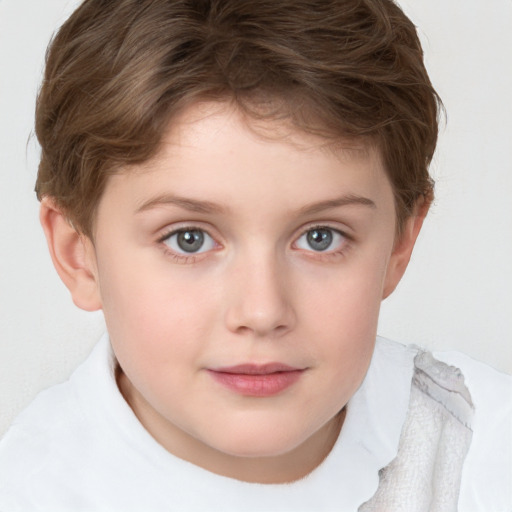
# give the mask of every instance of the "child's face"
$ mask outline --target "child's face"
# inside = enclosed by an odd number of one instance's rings
[[[226,474],[222,461],[266,456],[278,460],[309,449],[308,464],[316,466],[337,437],[336,416],[363,381],[373,351],[380,303],[398,279],[392,271],[395,216],[392,190],[375,150],[330,150],[321,147],[321,140],[298,133],[276,126],[275,137],[264,138],[249,129],[236,110],[220,103],[189,109],[172,126],[159,155],[148,163],[110,179],[96,214],[92,266],[114,351],[124,372],[119,384],[136,414],[152,435],[172,452],[208,469]]]

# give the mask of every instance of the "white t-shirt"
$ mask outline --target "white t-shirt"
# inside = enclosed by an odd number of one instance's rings
[[[416,349],[379,338],[369,370],[362,385],[349,402],[345,421],[337,442],[324,462],[306,477],[290,484],[254,484],[219,476],[173,456],[154,440],[137,419],[117,388],[114,376],[114,359],[106,335],[67,382],[43,391],[18,418],[0,443],[0,512],[35,511],[58,512],[91,511],[125,512],[182,511],[320,511],[324,510],[355,511],[375,494],[379,483],[379,470],[390,464],[397,455],[401,432],[407,414]],[[475,408],[472,440],[463,468],[459,502],[459,512],[510,512],[512,508],[512,379],[457,352],[435,353],[436,358],[461,369]]]

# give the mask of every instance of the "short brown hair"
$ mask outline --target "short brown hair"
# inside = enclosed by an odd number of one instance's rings
[[[169,120],[182,108],[197,100],[231,100],[255,117],[263,111],[261,105],[274,105],[271,116],[287,115],[300,129],[336,138],[351,137],[372,139],[379,149],[393,187],[399,227],[411,213],[420,195],[430,197],[433,185],[427,171],[437,142],[439,100],[423,65],[423,53],[413,24],[392,0],[85,0],[60,29],[48,48],[45,74],[36,109],[36,133],[42,149],[36,191],[39,199],[50,195],[78,229],[91,237],[94,213],[109,175],[129,165],[144,162],[155,154]]]

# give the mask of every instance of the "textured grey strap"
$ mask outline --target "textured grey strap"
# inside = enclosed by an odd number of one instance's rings
[[[359,508],[359,512],[456,512],[463,466],[471,441],[472,434],[471,423],[474,410],[470,395],[460,370],[437,360],[428,352],[420,351],[414,359],[414,368],[408,412],[402,431],[397,456],[391,463],[379,471],[379,486],[374,496]]]

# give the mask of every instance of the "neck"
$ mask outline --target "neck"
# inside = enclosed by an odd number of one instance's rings
[[[253,483],[276,484],[293,482],[306,476],[322,463],[333,447],[337,439],[345,418],[345,408],[301,444],[293,449],[284,453],[272,456],[259,456],[244,457],[222,452],[190,435],[163,417],[149,405],[131,384],[120,368],[117,368],[117,378],[119,389],[139,420],[150,434],[168,451],[178,457],[214,473],[231,478]]]

